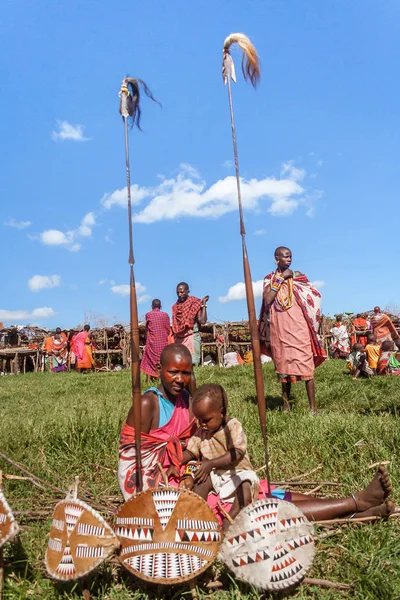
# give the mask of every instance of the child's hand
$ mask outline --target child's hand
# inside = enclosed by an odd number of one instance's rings
[[[177,479],[179,479],[180,475],[180,473],[172,464],[168,469],[166,474],[168,479],[171,477],[173,477]]]
[[[179,486],[179,488],[183,488],[185,489],[192,490],[194,486],[194,479],[191,477],[185,477],[180,481]]]
[[[207,460],[203,460],[199,465],[197,470],[195,476],[196,483],[202,483],[206,481],[209,476],[210,473],[213,468],[213,464],[212,461]]]

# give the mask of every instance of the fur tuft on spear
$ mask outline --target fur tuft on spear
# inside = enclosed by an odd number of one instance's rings
[[[243,50],[242,69],[245,80],[249,79],[254,88],[260,80],[259,60],[256,49],[247,36],[240,33],[235,33],[228,36],[224,42],[222,71],[224,83],[227,84],[231,123],[231,127],[235,165],[240,224],[240,232],[242,240],[243,267],[250,331],[252,344],[254,372],[260,423],[265,452],[266,472],[269,494],[271,493],[270,482],[268,449],[267,442],[266,409],[263,374],[262,370],[260,345],[251,274],[246,244],[246,232],[244,224],[237,145],[232,96],[231,80],[236,81],[234,65],[230,52],[231,46],[236,43]]]
[[[155,102],[159,103],[153,96],[149,88],[141,79],[133,78],[126,76],[123,80],[119,94],[120,98],[120,107],[119,111],[124,120],[126,167],[128,212],[129,232],[129,257],[128,261],[130,266],[130,317],[131,339],[131,364],[132,398],[134,413],[136,462],[136,487],[138,491],[142,491],[141,436],[141,398],[139,340],[139,329],[137,299],[133,266],[134,266],[132,219],[131,189],[129,150],[129,123],[141,130],[140,123],[141,116],[140,95],[140,89],[144,89],[145,95]]]
[[[251,42],[248,37],[241,33],[232,33],[225,39],[223,48],[224,58],[229,55],[231,67],[231,74],[232,78],[236,83],[233,60],[230,56],[230,49],[232,45],[236,44],[243,50],[242,65],[242,70],[245,81],[249,80],[254,88],[258,85],[260,78],[259,58],[255,47]],[[223,75],[225,83],[227,75],[224,71],[224,65],[223,67]]]

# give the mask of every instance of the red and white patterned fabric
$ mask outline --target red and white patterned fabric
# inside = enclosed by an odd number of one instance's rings
[[[170,322],[169,315],[158,308],[156,308],[146,314],[146,330],[147,334],[146,339],[146,344],[140,367],[143,372],[153,377],[157,376],[156,366],[159,362],[161,353],[168,344],[168,338],[170,331]]]

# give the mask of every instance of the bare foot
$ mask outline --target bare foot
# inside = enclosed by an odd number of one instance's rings
[[[290,403],[286,400],[283,400],[283,411],[285,412],[289,412],[291,411],[291,407]]]
[[[385,502],[368,510],[361,512],[356,513],[353,518],[358,518],[376,516],[386,518],[390,516],[395,510],[395,504],[393,500],[386,500]]]
[[[354,495],[356,500],[357,505],[356,509],[358,514],[362,512],[368,511],[373,508],[380,506],[384,501],[392,492],[392,486],[389,475],[384,466],[381,465],[371,482],[364,490],[358,492]]]

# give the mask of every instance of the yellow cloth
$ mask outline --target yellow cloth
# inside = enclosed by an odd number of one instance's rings
[[[368,359],[368,364],[371,369],[375,369],[378,367],[378,363],[380,354],[380,345],[378,344],[368,344],[365,348],[365,352],[367,353]]]
[[[249,364],[253,363],[253,354],[252,350],[250,350],[245,354],[243,359],[245,364]]]

